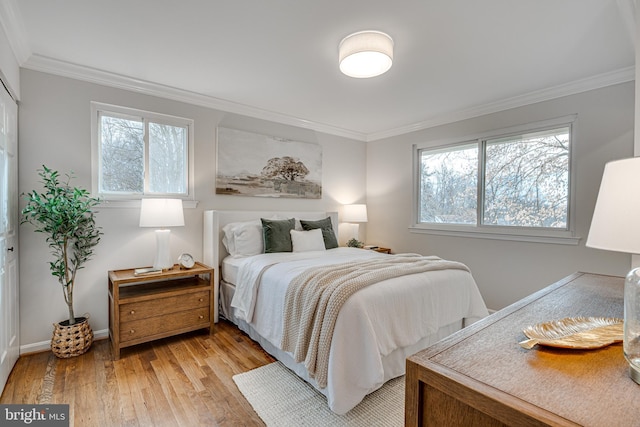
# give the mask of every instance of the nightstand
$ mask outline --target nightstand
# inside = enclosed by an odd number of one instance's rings
[[[194,267],[189,269],[182,269],[177,265],[171,269],[157,273],[142,275],[135,275],[135,269],[116,270],[108,272],[109,300],[109,332],[115,359],[119,359],[122,348],[203,328],[213,331],[216,299],[214,292],[214,280],[215,270],[197,261]]]
[[[391,250],[390,248],[380,247],[376,246],[370,247],[365,246],[364,249],[372,250],[380,253],[391,254]]]

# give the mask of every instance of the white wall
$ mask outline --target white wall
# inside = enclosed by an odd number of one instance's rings
[[[200,260],[202,252],[202,211],[208,209],[233,210],[338,210],[342,204],[363,201],[365,196],[365,179],[366,145],[362,142],[158,98],[23,69],[21,73],[22,98],[19,113],[19,191],[23,193],[39,187],[36,170],[44,164],[61,172],[75,171],[77,185],[91,189],[90,101],[96,101],[195,119],[195,195],[199,203],[197,209],[185,209],[186,227],[172,229],[172,254],[176,257],[182,252],[188,252]],[[321,144],[323,151],[323,197],[319,200],[275,199],[215,195],[215,130],[218,125],[307,142]],[[98,224],[103,227],[104,235],[94,257],[78,275],[75,299],[76,314],[90,313],[93,331],[105,330],[108,326],[107,305],[107,270],[149,265],[153,262],[155,242],[152,230],[138,228],[139,209],[101,208],[97,216]],[[22,225],[20,232],[20,288],[21,340],[23,350],[37,349],[44,342],[50,340],[53,323],[65,319],[67,314],[60,286],[50,274],[48,266],[49,255],[43,236],[34,233],[29,225]]]
[[[436,254],[444,258],[462,261],[470,267],[488,306],[493,309],[499,309],[576,271],[583,271],[619,275],[625,275],[630,267],[630,255],[585,248],[585,244],[604,166],[607,161],[632,156],[634,141],[634,83],[630,82],[588,92],[424,130],[367,144],[367,201],[369,216],[367,227],[368,242],[392,248],[394,252],[418,252],[424,254]],[[578,246],[517,242],[410,233],[412,201],[412,145],[472,136],[483,132],[567,115],[578,113],[574,128],[574,146],[577,171],[576,196],[576,232],[582,239]]]
[[[7,36],[2,26],[0,24],[0,78],[7,86],[11,94],[14,98],[19,99],[20,95],[19,65],[11,47]]]

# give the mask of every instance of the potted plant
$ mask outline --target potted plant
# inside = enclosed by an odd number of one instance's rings
[[[93,340],[93,333],[88,322],[88,315],[76,317],[74,313],[73,294],[77,273],[92,256],[94,248],[99,242],[102,232],[95,222],[93,208],[99,203],[99,199],[91,197],[87,190],[69,185],[74,174],[66,174],[66,180],[61,181],[59,173],[43,165],[43,169],[37,170],[44,188],[41,192],[35,190],[23,195],[27,203],[22,212],[23,218],[21,223],[31,223],[36,231],[44,234],[54,260],[49,263],[51,272],[62,286],[65,301],[68,307],[69,318],[54,325],[54,332],[51,345],[53,353],[60,357],[70,357],[82,354],[88,350]]]
[[[357,238],[351,238],[347,243],[347,245],[348,247],[361,248],[365,245],[364,244],[356,239]]]

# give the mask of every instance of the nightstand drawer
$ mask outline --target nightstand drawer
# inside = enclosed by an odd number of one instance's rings
[[[137,320],[191,309],[209,306],[209,291],[202,291],[163,298],[159,298],[146,301],[141,301],[129,303],[123,303],[120,307],[120,318],[122,322]]]
[[[130,341],[151,337],[163,335],[168,335],[172,332],[189,329],[195,329],[199,324],[204,328],[209,327],[210,320],[209,313],[209,306],[205,307],[166,314],[162,314],[157,316],[133,321],[122,322],[120,329],[120,342],[124,343]]]

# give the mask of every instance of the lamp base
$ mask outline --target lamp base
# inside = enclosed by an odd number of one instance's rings
[[[640,384],[640,268],[633,268],[627,275],[625,279],[624,292],[624,331],[623,348],[624,356],[629,365],[629,375],[636,383]]]
[[[153,268],[165,270],[173,267],[173,262],[170,255],[170,230],[166,229],[155,230],[156,238],[156,253]]]
[[[359,235],[359,231],[360,225],[357,223],[350,223],[351,233],[353,238],[357,240],[360,240]]]
[[[636,382],[636,383],[640,385],[640,370],[635,366],[630,364],[629,369],[629,374],[632,380]]]

